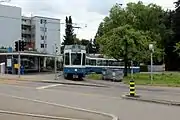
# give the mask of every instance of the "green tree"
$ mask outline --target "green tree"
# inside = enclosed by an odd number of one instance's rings
[[[97,38],[102,36],[103,34],[103,24],[102,21],[99,25],[97,32],[93,41],[93,44],[95,49],[95,53],[99,53],[100,47],[98,43],[97,42]]]
[[[93,48],[92,39],[90,40],[82,39],[81,41],[81,45],[87,46],[86,47],[86,51],[88,54],[95,53],[96,49],[95,51],[95,48]]]
[[[113,29],[105,34],[101,37],[98,38],[98,41],[101,46],[101,51],[108,56],[110,56],[118,60],[120,59],[124,59],[125,69],[125,76],[127,75],[127,71],[128,63],[132,60],[134,61],[141,60],[143,59],[139,59],[144,57],[143,55],[146,50],[147,47],[148,49],[148,44],[150,40],[146,34],[142,31],[138,31],[132,28],[133,27],[129,25],[125,25]]]
[[[65,21],[66,25],[65,32],[64,40],[62,44],[61,51],[61,53],[63,53],[65,45],[70,45],[74,44],[76,39],[74,33],[73,25],[72,24],[72,20],[71,16],[67,17],[67,15]]]
[[[155,46],[154,59],[155,63],[158,63],[162,61],[164,53],[164,45],[163,45],[165,38],[169,35],[166,35],[167,31],[167,28],[165,24],[165,20],[166,12],[162,10],[162,8],[161,7],[154,4],[145,5],[141,2],[137,2],[139,3],[128,3],[126,8],[122,8],[119,4],[114,5],[111,9],[109,15],[110,16],[105,17],[103,21],[100,25],[97,33],[98,35],[100,30],[100,35],[96,36],[97,41],[100,45],[101,52],[109,56],[116,58],[116,59],[123,58],[125,63],[125,75],[127,71],[127,65],[130,59],[132,60],[136,60],[140,62],[144,62],[147,63],[150,61],[149,56],[148,44],[153,42]]]
[[[73,33],[74,29],[73,31],[72,19],[70,15],[69,18],[66,16],[66,21],[65,19],[66,24],[65,33],[63,45],[69,45],[74,44],[74,31]]]

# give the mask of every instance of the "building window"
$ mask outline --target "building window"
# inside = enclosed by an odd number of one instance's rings
[[[40,21],[41,25],[43,23],[43,19],[41,19]]]
[[[44,36],[42,34],[41,36],[41,40],[44,40]]]
[[[47,40],[47,36],[45,35],[46,36],[41,35],[41,40]]]
[[[41,19],[40,22],[42,25],[43,23],[46,24],[47,22],[47,20],[43,19]]]
[[[27,28],[23,27],[22,26],[22,30],[27,30]]]
[[[44,48],[44,44],[41,44],[41,48]]]
[[[24,19],[21,20],[24,22],[26,22],[26,20]]]
[[[47,20],[44,20],[45,25],[47,22]]]
[[[47,28],[41,27],[40,26],[40,30],[44,32],[47,32]]]

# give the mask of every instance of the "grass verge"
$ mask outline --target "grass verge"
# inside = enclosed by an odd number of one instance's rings
[[[102,75],[100,74],[99,74],[94,73],[90,74],[86,76],[88,79],[97,80],[102,80]]]
[[[147,85],[162,86],[176,87],[180,87],[180,73],[176,72],[172,73],[168,72],[167,73],[166,72],[162,73],[153,74],[153,80],[151,85],[150,74],[144,73],[138,73],[133,75],[133,77],[135,81],[136,84],[139,85]],[[125,84],[129,84],[129,80],[131,79],[131,76],[129,75],[123,79],[123,81]]]

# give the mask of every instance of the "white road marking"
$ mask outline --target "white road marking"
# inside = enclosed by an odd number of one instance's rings
[[[76,119],[72,118],[62,117],[52,116],[39,114],[25,113],[10,111],[0,110],[0,113],[10,114],[15,115],[27,116],[36,117],[42,118],[53,119],[57,119],[70,120],[84,120],[82,119]]]
[[[13,95],[4,93],[0,93],[1,96],[5,96],[18,99],[23,100],[32,101],[33,102],[45,104],[54,106],[68,108],[74,110],[87,112],[101,115],[106,116],[108,116],[112,118],[112,120],[119,120],[118,117],[113,114],[103,112],[99,111],[86,109],[78,107],[74,107],[66,105],[54,103],[52,102],[42,101],[37,99],[33,99],[24,97],[18,96]]]
[[[36,89],[44,89],[54,87],[59,86],[64,84],[52,84],[50,85],[37,87]]]

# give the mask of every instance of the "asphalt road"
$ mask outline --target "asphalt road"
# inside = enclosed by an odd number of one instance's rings
[[[77,107],[109,113],[119,116],[120,120],[132,120],[130,119],[137,120],[177,120],[179,115],[180,107],[163,105],[150,103],[141,102],[121,99],[121,95],[128,93],[128,87],[114,87],[113,85],[107,88],[103,87],[92,87],[84,86],[66,85],[60,84],[29,82],[21,81],[23,82],[18,82],[12,81],[14,82],[5,82],[0,84],[0,97],[4,97],[4,100],[1,100],[0,103],[1,103],[0,108],[4,105],[10,103],[9,105],[12,107],[14,100],[12,102],[8,99],[14,99],[14,97],[19,97],[28,98],[32,100],[36,100],[45,101],[51,103],[61,104],[69,106]],[[39,111],[43,114],[56,115],[61,115],[53,109],[61,109],[59,108],[51,108],[51,109],[47,106],[43,104],[42,106],[39,105],[35,105],[30,108],[26,112],[37,109],[37,106],[41,110],[34,111],[32,112],[38,113]],[[144,94],[159,95],[164,95],[168,96],[170,93],[163,93],[163,91],[150,91],[145,89],[138,91]],[[23,105],[32,104],[28,100],[24,100]],[[9,110],[17,110],[21,112],[19,109],[14,109],[17,107],[13,107],[13,108]],[[14,104],[18,105],[22,102]],[[7,107],[3,109],[8,109]]]

